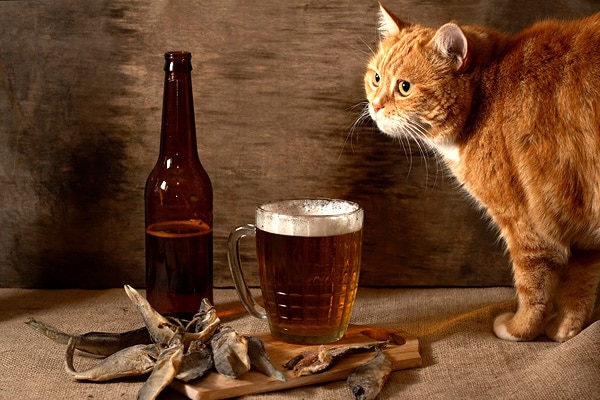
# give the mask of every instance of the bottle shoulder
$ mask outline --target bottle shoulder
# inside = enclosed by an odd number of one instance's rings
[[[212,193],[212,183],[207,173],[202,170],[186,171],[182,168],[176,170],[154,169],[147,178],[146,185],[147,190],[153,187],[165,190],[167,186],[172,190],[187,191],[197,192],[198,191],[204,192],[210,190]]]
[[[159,158],[153,168],[149,175],[149,179],[159,177],[165,179],[197,179],[210,181],[210,178],[207,172],[204,168],[199,159],[180,159],[169,157]]]
[[[145,188],[146,196],[152,196],[153,194],[162,198],[166,196],[177,198],[186,198],[192,196],[208,198],[212,201],[212,183],[208,174],[204,168],[200,165],[188,164],[167,164],[159,160],[149,175],[147,179]]]

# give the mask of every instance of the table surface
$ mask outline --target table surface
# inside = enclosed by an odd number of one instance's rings
[[[494,316],[516,308],[513,288],[443,288],[414,289],[360,288],[351,322],[400,328],[418,336],[423,360],[423,367],[393,373],[377,399],[401,398],[406,399],[510,398],[515,399],[597,399],[600,392],[600,321],[591,324],[578,336],[561,345],[543,338],[527,343],[513,343],[496,339],[491,330]],[[64,371],[64,345],[56,344],[29,328],[24,322],[33,317],[71,333],[82,333],[90,331],[124,331],[142,326],[142,320],[122,289],[96,290],[56,290],[0,289],[0,398],[55,399],[134,399],[144,379],[128,379],[103,384],[75,382]],[[266,322],[252,318],[243,310],[233,289],[216,289],[215,304],[226,323],[246,335],[267,330]],[[246,397],[250,399],[353,399],[344,381]],[[159,399],[184,399],[181,395],[169,389]],[[98,361],[77,357],[76,367],[83,368]],[[600,319],[600,306],[596,306],[595,320]]]

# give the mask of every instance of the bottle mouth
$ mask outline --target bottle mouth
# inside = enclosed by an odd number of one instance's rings
[[[177,69],[181,71],[182,70],[188,72],[192,71],[192,67],[191,63],[192,53],[185,51],[171,51],[165,53],[165,64],[164,68],[165,72],[173,72]]]
[[[166,60],[175,59],[182,59],[191,58],[192,57],[191,52],[185,51],[169,51],[165,53],[165,58]]]

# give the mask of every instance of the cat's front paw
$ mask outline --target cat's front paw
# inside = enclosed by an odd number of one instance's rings
[[[509,331],[508,326],[508,322],[512,320],[514,313],[505,313],[498,316],[495,320],[493,326],[493,330],[498,338],[510,341],[520,341],[521,339],[512,335]]]
[[[582,329],[581,324],[574,323],[570,319],[566,318],[562,318],[556,317],[547,325],[546,330],[546,336],[553,340],[561,343],[566,341],[572,338],[581,332]]]

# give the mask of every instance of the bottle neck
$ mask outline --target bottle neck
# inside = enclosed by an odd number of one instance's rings
[[[192,85],[191,78],[191,54],[184,52],[165,53],[165,73],[160,151],[159,158],[182,162],[198,159],[195,125]]]

